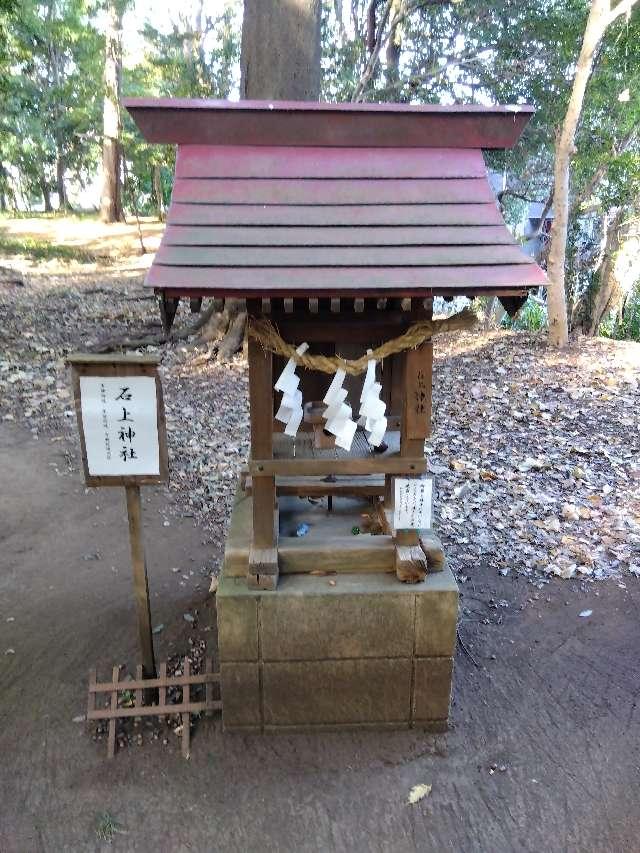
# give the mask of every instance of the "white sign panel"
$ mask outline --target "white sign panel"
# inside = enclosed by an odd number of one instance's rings
[[[395,478],[394,508],[394,526],[395,530],[410,529],[427,529],[431,528],[432,500],[432,490],[433,480],[429,478]]]
[[[160,458],[157,417],[156,381],[154,377],[144,376],[114,377],[80,376],[82,422],[89,475],[96,476],[160,475]]]

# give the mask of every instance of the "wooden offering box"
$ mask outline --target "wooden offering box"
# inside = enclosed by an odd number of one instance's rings
[[[431,317],[434,295],[498,295],[510,312],[523,303],[529,289],[546,284],[543,272],[517,245],[504,224],[488,182],[481,149],[513,147],[531,113],[528,107],[449,107],[389,105],[128,100],[127,107],[149,141],[178,144],[175,184],[164,237],[146,281],[159,295],[165,326],[169,329],[180,298],[235,297],[247,300],[251,455],[238,488],[218,594],[218,617],[225,730],[274,730],[356,725],[421,726],[440,731],[447,726],[457,614],[457,588],[429,519],[432,489],[423,447],[431,429],[432,335],[443,328]],[[349,361],[343,383],[355,422],[367,382],[376,383],[376,416],[355,426],[336,402],[336,422],[322,401],[341,363],[335,357]],[[284,396],[273,388],[281,375],[296,373]],[[369,350],[376,372],[357,374],[354,359],[366,370]],[[383,442],[373,438],[381,417],[386,418]],[[449,327],[464,328],[465,317]]]

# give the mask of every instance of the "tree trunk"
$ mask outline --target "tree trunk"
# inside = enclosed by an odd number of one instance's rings
[[[8,177],[8,173],[2,162],[0,162],[0,212],[6,212],[8,208],[7,197],[10,193]]]
[[[319,100],[321,80],[321,0],[291,0],[276,2],[261,0],[245,0],[242,34],[241,57],[241,95],[242,99],[269,100]],[[202,338],[210,341],[223,337],[218,346],[219,357],[226,360],[241,347],[246,323],[246,308],[242,300],[225,300],[224,309],[212,315],[202,330]]]
[[[596,335],[599,327],[608,312],[613,311],[617,322],[622,319],[624,305],[637,277],[637,262],[640,255],[640,219],[624,209],[620,209],[612,218],[607,228],[604,253],[600,274],[600,284],[596,293],[592,309],[588,334]]]
[[[161,168],[158,164],[152,166],[152,174],[153,190],[156,204],[158,219],[163,222],[164,216],[164,201],[161,176]]]
[[[318,100],[321,80],[320,50],[321,0],[292,0],[273,2],[262,0],[245,0],[241,52],[241,99]]]
[[[65,182],[65,165],[62,157],[58,155],[56,162],[56,186],[58,197],[58,205],[60,211],[67,211],[71,210],[71,206],[68,200]]]
[[[402,43],[402,37],[400,29],[400,25],[396,22],[391,28],[385,54],[386,62],[386,83],[387,87],[397,87],[399,80],[399,66]],[[394,0],[391,9],[391,15],[392,21],[401,12],[401,0]]]
[[[122,8],[119,0],[110,0],[106,36],[106,46],[104,76],[105,93],[103,112],[103,155],[100,218],[104,223],[112,223],[123,220],[121,170],[121,142],[120,99],[122,64]]]
[[[575,74],[569,103],[556,144],[554,168],[554,195],[553,200],[554,218],[551,230],[548,263],[549,286],[547,300],[549,323],[549,341],[552,346],[565,347],[568,341],[567,305],[565,287],[565,269],[568,226],[570,170],[571,161],[575,148],[575,134],[581,115],[586,87],[592,71],[594,55],[609,24],[621,14],[630,10],[637,0],[622,0],[612,8],[611,0],[592,0]]]
[[[51,201],[51,194],[49,186],[46,180],[42,178],[39,183],[40,183],[40,187],[43,198],[44,210],[45,213],[49,213],[53,212],[53,207]]]

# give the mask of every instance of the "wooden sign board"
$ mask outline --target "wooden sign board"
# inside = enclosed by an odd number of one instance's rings
[[[75,354],[66,359],[72,369],[72,379],[85,479],[87,486],[121,486],[162,483],[168,481],[168,463],[164,406],[157,358],[150,356],[131,356]]]
[[[432,341],[428,340],[415,349],[407,351],[405,355],[405,388],[404,413],[405,423],[404,428],[407,439],[424,439],[429,437],[431,429],[432,383]]]
[[[395,530],[429,530],[432,525],[433,477],[415,477],[407,478],[395,477],[394,482],[394,508],[393,525]]]

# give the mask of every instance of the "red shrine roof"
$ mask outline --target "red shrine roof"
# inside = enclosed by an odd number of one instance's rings
[[[462,294],[513,294],[547,283],[539,266],[520,249],[503,222],[487,177],[481,148],[513,148],[532,112],[532,107],[440,107],[436,106],[205,101],[130,99],[124,103],[148,141],[178,144],[174,187],[164,236],[145,283],[172,296],[306,297],[313,296],[420,296]]]

